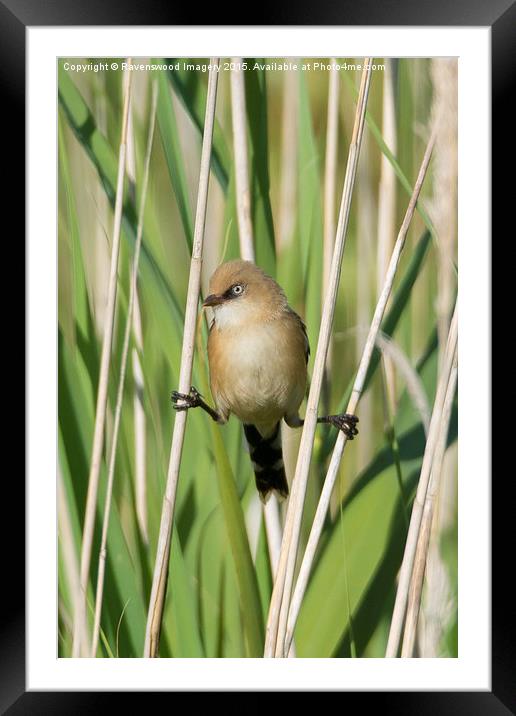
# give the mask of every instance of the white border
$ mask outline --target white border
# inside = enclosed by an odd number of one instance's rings
[[[27,689],[255,689],[352,689],[357,690],[490,689],[490,445],[480,415],[489,415],[490,215],[490,28],[198,28],[68,28],[27,28],[28,126],[28,378],[27,579]],[[252,660],[245,659],[175,660],[112,659],[84,660],[56,659],[56,519],[55,496],[56,452],[56,232],[56,57],[61,56],[96,57],[125,56],[258,56],[262,57],[329,56],[459,56],[459,182],[460,350],[459,493],[459,659],[423,660],[346,659]]]

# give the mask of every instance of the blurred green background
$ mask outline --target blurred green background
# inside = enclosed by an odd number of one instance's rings
[[[383,657],[410,511],[425,444],[424,410],[433,405],[439,361],[456,290],[457,61],[453,60],[376,58],[335,315],[331,363],[322,402],[331,413],[342,407],[353,378],[378,295],[380,200],[388,174],[394,178],[391,226],[387,233],[392,246],[404,215],[434,117],[442,106],[445,115],[418,208],[413,220],[382,329],[390,349],[386,362],[376,353],[367,390],[359,407],[360,436],[346,448],[325,529],[294,637],[298,657]],[[98,656],[141,657],[174,417],[169,392],[177,388],[207,86],[206,71],[134,71],[115,329],[111,366],[105,457],[110,445],[146,145],[150,125],[152,83],[157,85],[158,101],[139,271],[137,311],[125,388],[108,543],[106,581]],[[62,58],[58,64],[59,214],[58,218],[59,468],[64,497],[59,503],[59,656],[70,656],[73,630],[73,582],[79,563],[111,251],[114,198],[122,114],[122,70],[75,72],[64,67],[79,63],[112,63],[114,58]],[[253,222],[257,262],[283,285],[292,307],[306,320],[314,359],[320,321],[323,284],[324,180],[329,71],[247,70],[245,74]],[[243,511],[264,622],[273,585],[266,536],[241,427],[236,418],[220,429],[201,411],[189,412],[177,498],[169,583],[160,650],[161,657],[246,656],[242,601],[221,500],[214,429],[220,434]],[[418,639],[418,653],[424,656],[457,656],[457,574],[456,409],[455,405],[430,555]],[[239,256],[230,97],[230,73],[221,60],[204,254],[203,289],[218,262]],[[338,144],[335,205],[338,212],[361,72],[349,67],[339,71]],[[318,428],[301,537],[306,542],[336,432]],[[105,461],[102,466],[88,605],[92,619],[107,471]],[[204,329],[192,380],[207,396]],[[300,434],[284,434],[287,474],[291,481]],[[338,59],[338,63],[358,64],[359,58]]]

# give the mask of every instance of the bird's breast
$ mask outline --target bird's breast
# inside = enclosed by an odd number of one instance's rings
[[[243,422],[252,424],[277,422],[287,413],[295,413],[303,400],[306,384],[306,364],[304,356],[302,338],[293,324],[276,320],[265,323],[242,326],[238,329],[219,330],[215,325],[211,332],[208,345],[212,393],[218,407],[223,413],[232,412]]]

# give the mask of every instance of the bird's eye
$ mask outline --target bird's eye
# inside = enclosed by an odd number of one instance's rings
[[[237,296],[243,293],[243,286],[239,284],[234,285],[231,290],[233,295]]]

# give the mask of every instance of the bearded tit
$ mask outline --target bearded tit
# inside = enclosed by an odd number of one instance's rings
[[[208,340],[208,354],[211,390],[216,409],[211,408],[193,386],[188,394],[172,393],[173,406],[177,411],[201,406],[217,423],[225,424],[232,412],[242,423],[249,447],[257,487],[261,500],[265,502],[273,490],[281,500],[286,498],[289,492],[283,463],[280,425],[282,418],[290,428],[304,425],[298,412],[307,388],[307,366],[310,350],[305,325],[299,315],[291,309],[281,286],[251,261],[234,260],[220,265],[210,278],[209,293],[202,306],[214,309]],[[344,432],[351,441],[358,432],[356,415],[344,414],[319,417],[317,422],[331,424]]]

